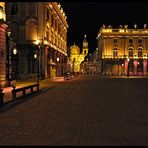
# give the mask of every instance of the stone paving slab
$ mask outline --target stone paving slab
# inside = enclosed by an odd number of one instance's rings
[[[59,146],[70,145],[74,146],[107,145],[137,145],[148,145],[148,98],[147,100],[148,92],[148,79],[112,79],[96,77],[77,77],[79,78],[68,81],[64,81],[52,89],[48,90],[43,93],[31,98],[31,99],[19,105],[0,113],[0,145],[27,145]]]

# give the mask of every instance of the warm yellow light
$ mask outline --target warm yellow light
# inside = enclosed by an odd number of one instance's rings
[[[3,14],[0,10],[0,19],[3,19]]]
[[[130,58],[127,58],[128,63],[130,60]]]
[[[46,44],[48,44],[47,40],[44,40],[44,44],[48,45]]]
[[[59,58],[57,58],[57,62],[59,62]]]
[[[61,7],[61,13],[63,13],[63,9]]]
[[[4,9],[5,5],[4,2],[0,2],[0,19],[5,21],[5,13]]]
[[[36,59],[37,58],[37,54],[34,54],[34,58]]]
[[[37,46],[39,44],[39,40],[36,40],[35,43]]]
[[[17,49],[15,47],[13,50],[13,54],[16,55],[17,53]]]

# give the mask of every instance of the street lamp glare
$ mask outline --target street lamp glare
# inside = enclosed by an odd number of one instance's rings
[[[17,49],[15,47],[13,50],[13,54],[16,55],[17,53]]]
[[[59,62],[59,58],[57,58],[57,62]]]
[[[130,61],[130,58],[127,58],[128,62]]]
[[[37,45],[39,45],[39,40],[36,40],[35,43]]]
[[[37,58],[37,54],[34,54],[34,58],[36,59]]]

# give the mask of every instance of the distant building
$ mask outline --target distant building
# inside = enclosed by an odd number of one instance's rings
[[[59,76],[63,75],[66,70],[67,54],[67,30],[68,26],[67,22],[67,18],[65,15],[64,11],[61,6],[60,3],[54,2],[10,2],[6,3],[7,17],[7,21],[9,21],[11,30],[13,37],[14,42],[15,40],[17,50],[18,50],[16,57],[18,62],[17,64],[18,68],[17,75],[18,78],[23,78],[34,77],[37,73],[38,66],[37,61],[39,57],[39,67],[40,75],[44,78]],[[36,59],[34,57],[35,54],[38,55]]]
[[[97,75],[101,73],[100,68],[100,64],[98,56],[98,48],[96,48],[96,50],[92,53],[89,54],[81,64],[81,74],[82,74]]]
[[[137,29],[137,25],[135,23],[134,27],[136,28],[132,29],[128,29],[128,25],[122,26],[118,28],[112,28],[111,26],[107,27],[104,24],[103,27],[99,30],[98,37],[98,46],[99,60],[101,63],[101,70],[103,74],[112,75],[147,75],[148,73],[148,30],[145,24],[143,29]]]
[[[77,45],[76,46],[74,42],[74,45],[70,47],[70,59],[73,65],[73,72],[78,73],[80,73],[80,65],[82,61],[84,61],[85,56],[87,56],[88,52],[88,43],[86,37],[86,36],[85,34],[83,42],[82,53],[80,53],[80,49]]]
[[[3,87],[7,85],[6,74],[6,31],[7,27],[6,22],[5,5],[5,2],[0,2],[0,87]]]

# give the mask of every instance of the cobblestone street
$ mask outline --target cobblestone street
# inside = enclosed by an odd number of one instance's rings
[[[28,100],[15,106],[0,112],[0,145],[78,145],[148,145],[148,79],[134,79],[126,78],[128,79],[116,78],[101,78],[96,76],[92,77],[88,76],[81,76],[71,80],[60,82],[60,84],[55,87],[35,96]]]

